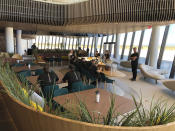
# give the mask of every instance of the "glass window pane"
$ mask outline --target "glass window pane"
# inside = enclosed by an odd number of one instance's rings
[[[172,65],[173,60],[175,55],[175,40],[174,42],[175,34],[175,24],[171,24],[173,25],[170,25],[169,31],[167,39],[165,48],[163,56],[161,65],[161,69],[166,69],[170,73]]]
[[[146,29],[144,34],[142,46],[140,54],[139,62],[144,63],[145,61],[145,60],[147,53],[148,48],[150,41],[152,29]],[[144,58],[144,61],[141,62],[141,58]]]
[[[77,40],[76,36],[75,38],[74,36],[74,40],[73,44],[74,42],[73,49],[76,50]]]
[[[134,40],[133,47],[137,47],[137,50],[139,45],[141,35],[141,31],[136,31]]]
[[[159,54],[161,45],[162,43],[162,41],[165,29],[165,26],[161,26],[160,29],[159,41],[158,45],[159,44],[158,54]]]
[[[104,36],[103,39],[102,47],[101,52],[102,55],[104,52],[104,43],[106,42],[107,38],[107,36]]]
[[[102,37],[98,37],[97,50],[99,53],[101,42]]]
[[[38,43],[40,42],[38,42],[39,40],[39,36],[36,36],[35,42],[37,49],[38,47]],[[34,40],[33,38],[32,43],[34,43],[33,40]]]
[[[81,47],[80,45],[81,49],[83,49],[84,41],[84,37],[82,37],[81,40]]]
[[[58,49],[58,47],[59,37],[57,35],[56,38],[55,48]]]
[[[120,37],[120,41],[119,45],[120,43],[120,48],[119,53],[121,56],[123,45],[125,34],[126,33],[121,33]]]
[[[163,60],[172,61],[173,61],[175,54],[175,40],[174,42],[175,34],[175,24],[171,24],[173,25],[170,25],[169,31],[167,39],[167,41],[163,56]]]
[[[127,36],[126,45],[124,53],[124,60],[126,60],[128,58],[130,46],[131,45],[131,41],[133,32],[129,32]]]
[[[64,37],[60,36],[59,47],[60,50],[63,42],[63,38]]]
[[[88,38],[87,36],[85,39],[85,43],[84,50],[86,51],[87,50]]]
[[[90,37],[89,46],[89,54],[90,52],[92,47],[93,37]]]
[[[42,45],[42,49],[44,49],[45,45],[45,39],[46,41],[45,36],[43,36]]]
[[[51,49],[52,37],[53,36],[49,36],[49,44],[48,42],[49,47],[47,48]]]
[[[69,41],[70,40],[68,36],[66,39],[65,47],[66,45],[66,50],[68,50],[69,42]]]
[[[48,47],[48,36],[45,36],[46,39],[45,44],[45,48],[47,51]]]

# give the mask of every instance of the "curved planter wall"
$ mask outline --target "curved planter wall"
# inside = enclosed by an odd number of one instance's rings
[[[8,108],[9,111],[15,123],[15,124],[19,131],[66,131],[175,131],[175,122],[165,125],[150,127],[122,127],[112,126],[108,126],[93,124],[77,121],[64,118],[52,115],[44,112],[40,112],[33,109],[33,108],[26,105],[20,102],[11,96],[7,94],[8,95],[4,95],[4,99]]]

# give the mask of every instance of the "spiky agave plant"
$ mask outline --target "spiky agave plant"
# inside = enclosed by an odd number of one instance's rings
[[[170,106],[167,105],[167,101],[165,100],[161,100],[159,99],[155,102],[153,102],[154,98],[153,96],[150,106],[150,108],[146,109],[144,106],[142,102],[142,98],[141,98],[139,103],[137,103],[135,97],[133,97],[133,99],[136,109],[133,111],[124,115],[122,119],[118,123],[118,125],[123,126],[133,126],[137,127],[142,126],[151,126],[167,124],[167,123],[175,121],[175,104],[173,104]]]
[[[0,79],[1,83],[3,86],[4,87],[5,87],[10,94],[11,95],[17,99],[28,105],[30,105],[29,102],[28,96],[25,95],[25,93],[21,87],[21,84],[16,76],[16,75],[10,68],[8,64],[3,64],[1,61],[0,64]]]
[[[110,98],[111,98],[110,105],[109,109],[106,116],[103,116],[103,124],[106,125],[111,125],[111,126],[115,125],[116,120],[118,116],[117,112],[116,114],[115,102],[115,98],[113,94],[112,94]]]
[[[3,87],[7,89],[5,90],[6,94],[8,92],[9,94],[25,104],[33,107],[37,110],[43,111],[43,109],[36,103],[30,99],[29,89],[27,85],[28,84],[23,81],[22,84],[16,75],[16,73],[12,70],[11,69],[8,63],[2,63],[0,60],[0,81]]]
[[[167,101],[165,100],[163,100],[159,99],[156,103],[156,104],[152,102],[151,103],[150,110],[148,112],[148,116],[149,120],[146,124],[150,126],[156,125],[160,125],[167,124],[167,123],[175,121],[175,104],[173,104],[170,106],[167,105]]]

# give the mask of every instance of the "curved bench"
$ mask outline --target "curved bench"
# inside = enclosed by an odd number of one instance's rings
[[[131,68],[131,62],[129,61],[121,61],[120,64],[120,66],[127,68]]]
[[[167,88],[168,88],[173,91],[175,91],[175,80],[173,79],[169,79],[167,80],[162,80],[163,85]]]
[[[64,118],[50,114],[43,112],[37,111],[33,108],[26,105],[17,100],[10,95],[8,94],[4,94],[3,97],[5,101],[10,114],[11,114],[12,117],[16,126],[19,131],[59,131],[57,130],[64,131],[166,131],[164,130],[170,131],[174,131],[175,129],[175,122],[170,123],[165,125],[156,126],[144,127],[127,127],[111,126],[107,126],[94,124],[77,121]]]
[[[155,80],[157,85],[157,80],[161,80],[165,79],[165,78],[164,74],[168,73],[164,71],[159,69],[155,69],[152,67],[147,65],[141,64],[140,66],[140,70],[143,76],[144,76],[144,80],[146,78],[150,78]]]

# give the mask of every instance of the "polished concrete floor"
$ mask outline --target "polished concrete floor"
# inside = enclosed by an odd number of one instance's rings
[[[115,80],[114,84],[107,84],[107,90],[118,95],[123,96],[127,98],[132,99],[132,96],[134,96],[138,102],[142,97],[143,103],[148,108],[153,98],[153,102],[155,102],[158,100],[166,100],[168,105],[173,105],[171,104],[175,103],[175,92],[171,92],[173,91],[169,89],[165,87],[164,87],[160,80],[157,85],[155,82],[155,80],[149,79],[144,80],[139,70],[138,73],[137,80],[135,81],[131,81],[130,78],[132,77],[132,73],[130,69],[126,69],[124,68],[118,67],[118,70],[127,75],[124,77],[120,77],[110,78]],[[67,67],[65,66],[61,68],[54,68],[55,71],[58,71],[62,73],[62,77],[67,71]],[[99,87],[104,88],[104,84],[100,83],[102,84],[99,83]]]
[[[175,92],[163,86],[163,85],[160,80],[157,85],[155,82],[155,80],[149,79],[144,80],[143,77],[140,72],[138,72],[137,81],[132,81],[128,80],[132,77],[132,72],[129,70],[121,69],[119,70],[127,75],[123,78],[116,78],[116,81],[118,85],[119,91],[118,89],[119,93],[120,94],[127,97],[131,95],[135,96],[135,97],[138,101],[141,97],[143,101],[143,103],[147,108],[151,102],[151,101],[154,97],[154,100],[152,101],[162,100],[166,100],[168,105],[173,105],[171,104],[175,103]]]

